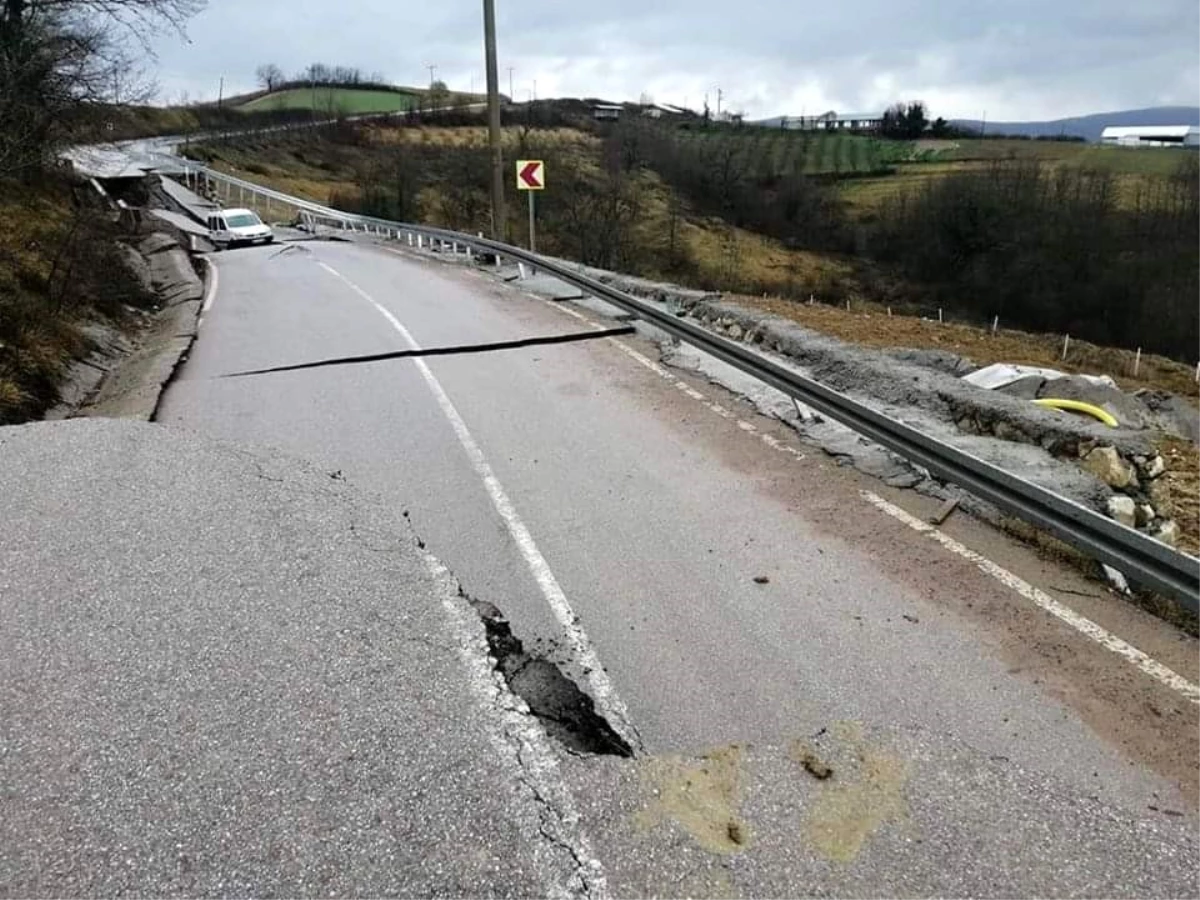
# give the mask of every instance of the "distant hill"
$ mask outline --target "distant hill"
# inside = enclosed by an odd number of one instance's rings
[[[386,87],[325,86],[312,88],[308,87],[287,88],[266,93],[248,101],[238,104],[235,108],[244,112],[255,112],[299,109],[333,113],[351,114],[389,113],[406,111],[414,105],[416,92]]]
[[[978,120],[952,120],[953,125],[974,130],[985,128],[987,133],[1026,135],[1033,137],[1064,134],[1081,137],[1092,142],[1099,141],[1104,128],[1108,126],[1191,125],[1200,125],[1200,107],[1169,106],[1142,109],[1117,111],[1041,122],[982,122]]]

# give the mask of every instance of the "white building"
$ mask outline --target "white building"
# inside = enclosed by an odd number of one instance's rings
[[[1103,129],[1101,140],[1102,144],[1124,146],[1159,147],[1183,146],[1190,147],[1200,147],[1200,126],[1177,125],[1179,126],[1134,126],[1126,127],[1110,126]]]

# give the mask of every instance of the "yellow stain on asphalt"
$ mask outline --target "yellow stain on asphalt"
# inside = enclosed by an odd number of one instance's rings
[[[884,749],[867,745],[863,742],[861,726],[851,723],[838,723],[829,729],[831,734],[848,744],[857,763],[850,771],[836,766],[833,775],[820,790],[804,821],[803,835],[815,850],[830,860],[845,863],[855,860],[871,837],[882,825],[905,818],[907,811],[904,795],[909,769],[904,761]]]
[[[641,763],[642,782],[652,797],[646,808],[637,814],[635,821],[640,830],[648,830],[666,821],[676,821],[703,849],[716,854],[734,854],[744,851],[751,843],[751,830],[740,816],[740,784],[743,749],[738,743],[710,751],[694,761],[677,756],[649,757]]]

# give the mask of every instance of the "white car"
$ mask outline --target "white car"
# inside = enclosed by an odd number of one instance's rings
[[[207,221],[210,241],[221,250],[242,244],[271,244],[274,240],[273,230],[261,220],[251,209],[231,208],[209,214]]]

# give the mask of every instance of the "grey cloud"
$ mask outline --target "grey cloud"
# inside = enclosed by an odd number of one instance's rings
[[[785,0],[616,0],[586,4],[544,0],[497,0],[502,69],[514,65],[519,97],[538,78],[539,92],[635,99],[645,88],[670,95],[659,99],[700,103],[700,94],[720,83],[730,101],[753,113],[796,112],[795,104],[850,109],[924,95],[945,115],[971,115],[986,107],[998,118],[1032,118],[1168,102],[1196,105],[1200,91],[1200,13],[1194,0],[911,0],[907,4],[870,0],[799,4]],[[214,84],[219,74],[245,89],[252,86],[254,66],[270,58],[290,72],[318,59],[376,70],[403,84],[427,80],[426,63],[437,63],[440,75],[461,89],[483,81],[480,3],[476,0],[413,4],[379,0],[210,0],[210,7],[190,28],[194,43],[185,47],[165,41],[160,45],[163,84]]]

